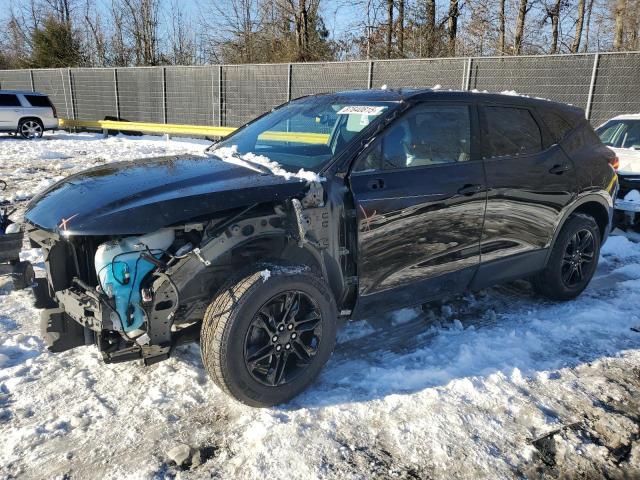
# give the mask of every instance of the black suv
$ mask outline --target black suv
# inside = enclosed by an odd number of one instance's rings
[[[605,147],[577,107],[517,96],[423,90],[368,90],[312,96],[296,99],[262,116],[207,149],[207,156],[158,158],[105,165],[66,178],[31,201],[25,217],[32,242],[44,250],[48,278],[35,286],[37,303],[42,308],[42,332],[51,350],[58,351],[94,343],[109,363],[142,358],[147,365],[167,358],[178,344],[199,339],[205,368],[220,388],[247,405],[264,406],[285,402],[307,387],[333,352],[338,320],[365,317],[518,278],[531,278],[538,293],[556,300],[571,300],[583,291],[596,269],[600,247],[609,233],[617,181],[611,151]]]

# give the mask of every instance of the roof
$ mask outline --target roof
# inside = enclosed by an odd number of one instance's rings
[[[640,113],[636,113],[634,114],[625,114],[619,115],[611,119],[612,120],[640,120]]]
[[[29,95],[46,96],[46,94],[38,92],[32,91],[11,90],[0,90],[0,94],[16,94]]]
[[[325,94],[311,95],[312,96],[332,96],[339,100],[343,99],[363,101],[392,101],[396,102],[407,101],[440,100],[465,101],[476,101],[480,100],[487,103],[504,103],[527,106],[536,105],[556,108],[573,112],[584,116],[583,110],[578,107],[554,101],[522,95],[513,92],[491,93],[485,91],[447,90],[436,88],[402,88],[394,89],[351,90]]]

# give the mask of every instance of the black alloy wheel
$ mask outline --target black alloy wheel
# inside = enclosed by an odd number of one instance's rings
[[[233,275],[216,293],[203,318],[200,341],[203,363],[210,377],[223,391],[247,405],[262,407],[277,405],[288,401],[300,393],[316,378],[333,351],[336,335],[337,306],[330,287],[321,275],[302,265],[259,264]]]
[[[562,279],[564,284],[570,288],[580,284],[583,281],[585,272],[591,270],[591,265],[595,258],[595,242],[593,234],[587,229],[581,229],[574,234],[569,241],[566,247],[562,263]]]
[[[262,306],[254,317],[246,334],[244,354],[245,364],[252,377],[263,385],[270,386],[282,385],[294,380],[305,371],[316,354],[322,338],[322,315],[316,303],[306,293],[299,291],[287,291],[275,296]]]
[[[602,232],[593,217],[583,213],[572,214],[564,223],[553,245],[545,267],[532,278],[532,285],[538,293],[552,300],[570,300],[575,298],[587,287],[597,268]]]

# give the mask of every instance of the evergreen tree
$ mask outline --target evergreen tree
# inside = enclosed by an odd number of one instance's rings
[[[31,58],[31,66],[35,68],[49,68],[72,67],[80,65],[82,61],[81,45],[77,35],[73,30],[70,22],[61,22],[52,16],[48,16],[44,21],[41,27],[34,30],[32,36],[33,48]]]

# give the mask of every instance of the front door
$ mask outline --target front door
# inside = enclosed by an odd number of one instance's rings
[[[486,194],[483,165],[476,148],[475,107],[465,104],[442,104],[427,103],[416,105],[388,126],[384,131],[357,160],[349,178],[357,210],[359,299],[354,315],[363,316],[383,310],[422,303],[445,294],[465,290],[479,263],[479,246],[486,201]]]

